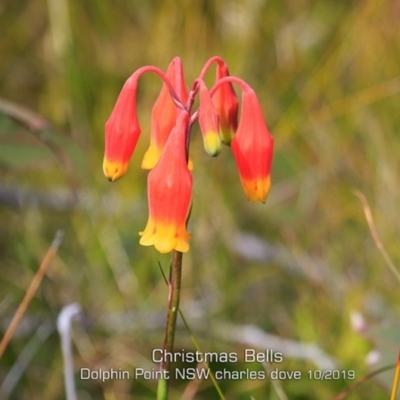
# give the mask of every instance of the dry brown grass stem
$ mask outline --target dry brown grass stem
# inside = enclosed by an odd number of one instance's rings
[[[370,230],[373,239],[378,249],[381,253],[390,269],[400,283],[400,272],[396,267],[394,263],[387,252],[386,252],[376,228],[370,207],[366,198],[364,194],[357,190],[353,190],[354,194],[359,198],[363,206],[364,214]]]

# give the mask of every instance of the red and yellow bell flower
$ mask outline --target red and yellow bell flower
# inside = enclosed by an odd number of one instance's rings
[[[265,123],[260,104],[254,91],[247,84],[242,90],[242,106],[238,129],[231,143],[231,146],[245,194],[248,199],[255,202],[258,201],[265,202],[271,186],[271,179],[270,174],[273,151],[273,139]]]
[[[127,80],[122,89],[112,112],[105,125],[105,153],[103,163],[103,171],[106,177],[111,181],[116,181],[125,174],[131,157],[141,132],[137,116],[136,107],[137,77],[134,75]]]
[[[187,165],[186,145],[189,123],[189,114],[185,111],[181,111],[178,116],[176,124],[169,136],[160,159],[148,176],[148,192],[149,218],[145,230],[141,233],[140,244],[146,246],[153,245],[161,253],[166,253],[175,250],[182,252],[187,252],[189,248],[188,241],[189,235],[186,228],[186,222],[190,207],[192,191],[192,176]]]

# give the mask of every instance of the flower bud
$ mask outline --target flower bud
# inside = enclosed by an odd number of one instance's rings
[[[253,89],[247,85],[243,87],[242,96],[242,106],[238,129],[232,141],[231,146],[238,170],[243,188],[247,198],[252,201],[258,201],[265,202],[269,192],[271,184],[270,172],[273,154],[273,138],[268,130],[263,117],[261,106]]]
[[[214,106],[209,92],[205,84],[202,80],[199,80],[199,123],[203,138],[205,151],[211,156],[217,156],[221,150],[221,140],[219,134],[219,120],[217,112]]]
[[[137,117],[136,104],[137,78],[133,75],[127,80],[122,89],[112,112],[108,120],[105,125],[105,151],[103,163],[103,171],[106,177],[111,181],[115,181],[125,174],[131,157],[141,132]]]
[[[232,83],[228,82],[223,84],[218,88],[213,96],[213,102],[218,114],[219,118],[220,133],[221,139],[224,144],[230,145],[237,128],[238,106],[238,101]],[[216,82],[222,78],[229,76],[229,71],[227,65],[224,63],[218,63],[216,74]]]

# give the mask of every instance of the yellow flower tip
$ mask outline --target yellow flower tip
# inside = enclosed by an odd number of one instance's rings
[[[232,140],[235,134],[235,131],[231,129],[224,129],[220,128],[220,136],[222,143],[228,146],[230,146]]]
[[[150,145],[148,149],[144,155],[141,166],[142,169],[146,169],[149,170],[153,169],[158,162],[162,152],[162,149],[159,148],[153,144],[150,144]]]
[[[104,174],[106,177],[110,182],[114,182],[122,177],[126,172],[128,168],[128,164],[127,162],[125,163],[117,161],[110,161],[106,158],[104,158],[103,165],[103,170]]]
[[[259,201],[265,203],[269,193],[271,186],[271,179],[269,175],[268,177],[261,179],[248,180],[242,179],[242,185],[246,196],[249,201],[255,202]]]
[[[219,135],[214,132],[210,131],[207,131],[203,138],[205,151],[212,157],[218,156],[221,150],[221,140]]]
[[[189,249],[188,239],[190,238],[190,234],[188,234],[185,227],[181,227],[181,229],[174,224],[170,223],[162,223],[160,222],[156,223],[150,218],[149,221],[144,231],[138,233],[141,237],[139,243],[144,246],[149,246],[153,245],[162,254],[176,250],[182,252],[187,252]]]

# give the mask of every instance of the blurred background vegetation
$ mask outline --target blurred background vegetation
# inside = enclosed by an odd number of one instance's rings
[[[204,351],[243,352],[244,347],[265,350],[267,343],[246,342],[246,338],[221,329],[222,323],[235,328],[254,327],[300,347],[310,343],[334,361],[337,369],[355,370],[357,379],[382,366],[395,364],[399,347],[399,283],[386,264],[370,234],[361,203],[353,191],[360,190],[368,199],[382,242],[396,265],[400,264],[399,230],[400,78],[400,2],[392,0],[317,1],[177,0],[130,1],[0,0],[0,329],[4,332],[58,229],[66,234],[56,258],[0,362],[0,399],[64,399],[63,368],[59,337],[54,324],[64,305],[77,301],[86,312],[73,330],[75,368],[113,369],[158,368],[150,359],[152,349],[161,347],[168,292],[157,263],[168,271],[169,257],[138,245],[138,233],[147,222],[146,171],[140,170],[141,157],[147,147],[151,106],[160,88],[160,81],[149,75],[141,79],[139,113],[143,133],[126,177],[114,184],[107,183],[102,173],[103,128],[123,83],[136,68],[149,64],[165,69],[174,56],[181,56],[189,86],[209,57],[220,54],[228,63],[231,74],[245,79],[258,93],[269,127],[275,138],[272,191],[266,204],[251,204],[245,198],[228,148],[215,160],[204,154],[196,125],[192,147],[194,164],[194,206],[190,223],[191,249],[184,259],[181,307]],[[350,387],[353,380],[287,380],[273,383],[268,379],[220,382],[227,399],[334,399]],[[83,381],[76,375],[79,399],[155,399],[156,382],[143,380]],[[393,369],[353,388],[347,399],[388,399]],[[171,399],[215,399],[219,398],[210,381],[173,381]],[[289,354],[282,348],[284,362],[267,367],[306,372],[318,368],[318,360]],[[184,327],[177,331],[176,349],[195,350]],[[211,365],[215,368],[264,370],[262,363],[245,364],[241,358],[237,364]],[[10,100],[31,123],[20,123],[10,116]],[[41,116],[32,116],[21,106]]]

